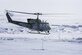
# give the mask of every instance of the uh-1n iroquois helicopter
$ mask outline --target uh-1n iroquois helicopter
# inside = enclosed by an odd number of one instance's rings
[[[45,32],[49,34],[50,29],[51,29],[48,22],[44,22],[39,19],[39,15],[45,15],[41,13],[32,13],[22,12],[16,11],[6,10],[6,16],[8,20],[8,22],[21,26],[28,28],[32,30],[38,31],[38,33],[43,32]],[[35,19],[31,19],[33,18],[27,19],[27,22],[16,21],[12,20],[12,19],[9,12],[19,13],[24,14],[36,15],[38,17]]]

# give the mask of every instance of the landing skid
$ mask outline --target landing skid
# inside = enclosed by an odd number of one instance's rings
[[[45,32],[38,32],[28,31],[28,33],[35,34],[40,34],[45,35],[49,35],[51,33]]]

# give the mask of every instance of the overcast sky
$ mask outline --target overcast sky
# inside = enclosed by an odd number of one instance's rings
[[[12,10],[22,11],[31,12],[36,12],[49,13],[72,13],[77,15],[72,15],[67,18],[66,16],[64,17],[60,17],[56,16],[55,19],[55,21],[60,21],[58,22],[62,21],[60,22],[64,21],[68,22],[66,21],[77,23],[81,23],[82,17],[82,0],[0,0],[0,11],[4,11],[5,9]]]

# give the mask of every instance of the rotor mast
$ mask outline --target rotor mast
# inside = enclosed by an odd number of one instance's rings
[[[39,13],[35,14],[37,15],[37,21],[39,18]]]

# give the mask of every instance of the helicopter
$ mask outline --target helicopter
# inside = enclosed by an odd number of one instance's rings
[[[45,15],[41,13],[30,13],[17,11],[6,10],[6,15],[8,22],[13,24],[17,25],[28,28],[28,29],[37,31],[40,35],[40,32],[45,32],[46,34],[50,34],[51,27],[50,26],[48,22],[45,22],[39,19],[40,14],[41,15]],[[10,12],[19,13],[23,14],[36,15],[38,17],[36,19],[30,18],[27,19],[27,22],[16,21],[12,20]]]

